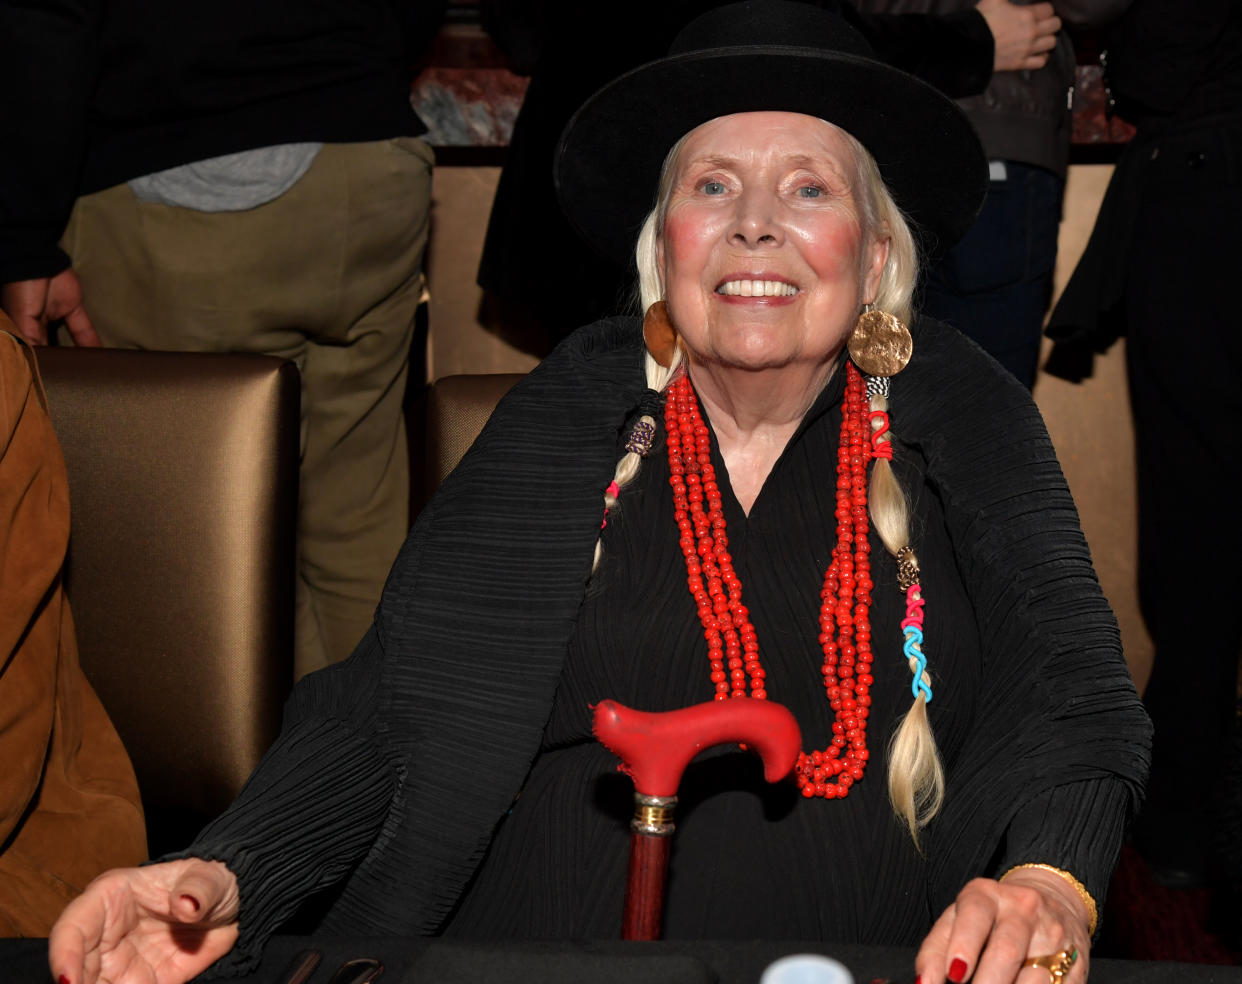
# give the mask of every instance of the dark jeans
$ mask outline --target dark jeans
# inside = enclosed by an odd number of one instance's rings
[[[1037,369],[1043,321],[1050,300],[1064,182],[1049,170],[1006,160],[1006,179],[990,181],[983,209],[968,233],[941,261],[927,270],[920,309],[923,313],[958,327],[1029,388],[1033,385]]]

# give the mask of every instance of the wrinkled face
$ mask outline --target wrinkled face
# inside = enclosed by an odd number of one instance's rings
[[[756,370],[830,361],[839,353],[864,303],[872,301],[888,254],[888,239],[863,229],[857,163],[842,131],[821,120],[792,112],[740,113],[712,120],[690,132],[674,165],[663,231],[656,248],[670,315],[694,361]]]

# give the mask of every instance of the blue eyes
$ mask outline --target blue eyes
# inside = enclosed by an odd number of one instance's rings
[[[710,180],[703,183],[700,187],[700,191],[706,196],[718,196],[726,194],[728,190],[722,181]],[[826,193],[823,188],[812,185],[796,188],[795,194],[799,197],[805,199],[818,199]]]
[[[699,190],[703,195],[715,197],[727,194],[729,189],[724,182],[717,180],[706,180],[699,186]],[[810,200],[818,199],[828,194],[823,187],[816,185],[805,185],[796,188],[793,193],[797,197]]]

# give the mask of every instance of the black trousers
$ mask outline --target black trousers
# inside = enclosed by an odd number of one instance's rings
[[[1140,593],[1144,616],[1155,641],[1155,665],[1144,699],[1155,726],[1153,769],[1148,801],[1138,829],[1143,852],[1177,866],[1204,868],[1221,772],[1235,714],[1242,629],[1242,342],[1237,297],[1242,270],[1242,119],[1228,126],[1207,126],[1163,138],[1146,168],[1126,279],[1127,363],[1136,434],[1138,476]]]
[[[1005,179],[991,179],[982,211],[969,231],[938,263],[927,269],[920,308],[923,313],[954,326],[974,340],[1030,390],[1037,376],[1043,322],[1051,296],[1065,180],[1053,172],[1019,162],[1005,161]]]

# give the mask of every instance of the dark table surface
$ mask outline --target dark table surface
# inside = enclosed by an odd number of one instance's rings
[[[378,984],[637,984],[756,984],[765,966],[783,955],[801,952],[826,954],[849,967],[857,984],[866,984],[878,976],[902,984],[913,982],[913,951],[908,949],[806,942],[706,941],[694,942],[631,943],[627,942],[488,944],[393,938],[358,939],[278,937],[270,942],[260,966],[250,975],[229,979],[256,984],[284,984],[286,967],[300,950],[312,945],[323,951],[324,959],[307,984],[328,984],[336,968],[346,960],[362,956],[381,959],[386,969]],[[1091,984],[1218,984],[1242,984],[1242,967],[1102,960],[1091,961]],[[44,940],[0,939],[0,984],[50,984]]]

